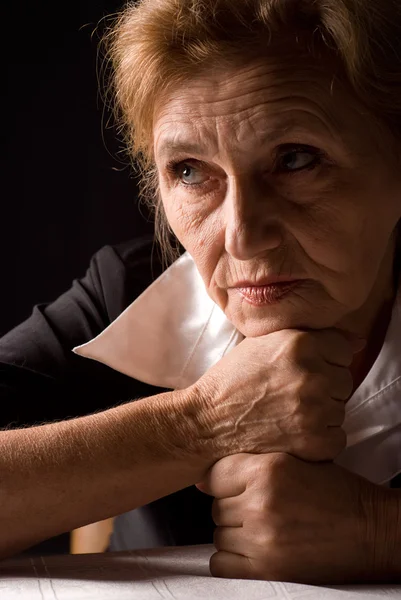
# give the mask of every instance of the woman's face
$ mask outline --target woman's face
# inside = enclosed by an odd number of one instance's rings
[[[364,315],[377,309],[390,292],[394,244],[394,230],[401,215],[401,173],[393,141],[346,90],[322,68],[266,61],[248,66],[202,75],[170,93],[157,110],[154,129],[154,149],[162,201],[172,230],[194,259],[210,296],[225,312],[230,321],[246,336],[258,336],[289,328],[322,328],[346,325],[348,329],[363,328]],[[292,284],[272,285],[278,279]]]

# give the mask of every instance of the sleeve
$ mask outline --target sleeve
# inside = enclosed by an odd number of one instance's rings
[[[116,318],[151,282],[153,277],[161,272],[161,266],[152,263],[152,241],[149,237],[112,247],[107,245],[93,257],[86,275],[81,279],[74,281],[70,290],[65,293],[52,303],[35,307],[31,317],[0,339],[0,428],[16,427],[80,416],[111,407],[133,398],[149,394],[148,387],[98,363],[75,355],[72,351],[72,347],[85,343],[97,335]]]

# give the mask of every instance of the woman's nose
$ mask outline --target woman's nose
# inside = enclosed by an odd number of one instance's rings
[[[238,260],[249,260],[263,254],[267,251],[279,248],[283,242],[283,234],[277,207],[278,198],[274,198],[274,194],[267,191],[256,190],[252,185],[246,185],[232,179],[225,200],[225,249],[232,257]]]

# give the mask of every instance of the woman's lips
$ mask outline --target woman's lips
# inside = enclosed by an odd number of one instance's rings
[[[237,287],[238,291],[248,303],[256,306],[271,305],[279,302],[296,287],[300,284],[300,280],[295,281],[285,282],[278,282],[273,284],[257,286],[243,287]]]

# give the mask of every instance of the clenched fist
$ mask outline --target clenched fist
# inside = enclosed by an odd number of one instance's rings
[[[345,413],[345,404],[353,390],[353,383],[349,368],[353,362],[353,354],[363,349],[364,343],[335,329],[318,331],[283,330],[263,337],[246,339],[221,360],[193,385],[191,392],[196,400],[199,435],[204,439],[212,442],[216,458],[239,453],[254,453],[285,452],[309,461],[332,460],[342,451],[347,441],[342,429]]]
[[[204,481],[198,485],[199,489],[215,497],[212,514],[217,526],[214,539],[217,552],[212,557],[210,565],[212,574],[219,577],[287,581],[314,584],[329,584],[353,582],[401,581],[401,562],[399,529],[401,500],[397,491],[376,485],[332,463],[308,463],[282,453],[261,455],[239,455],[227,457],[215,464]]]

